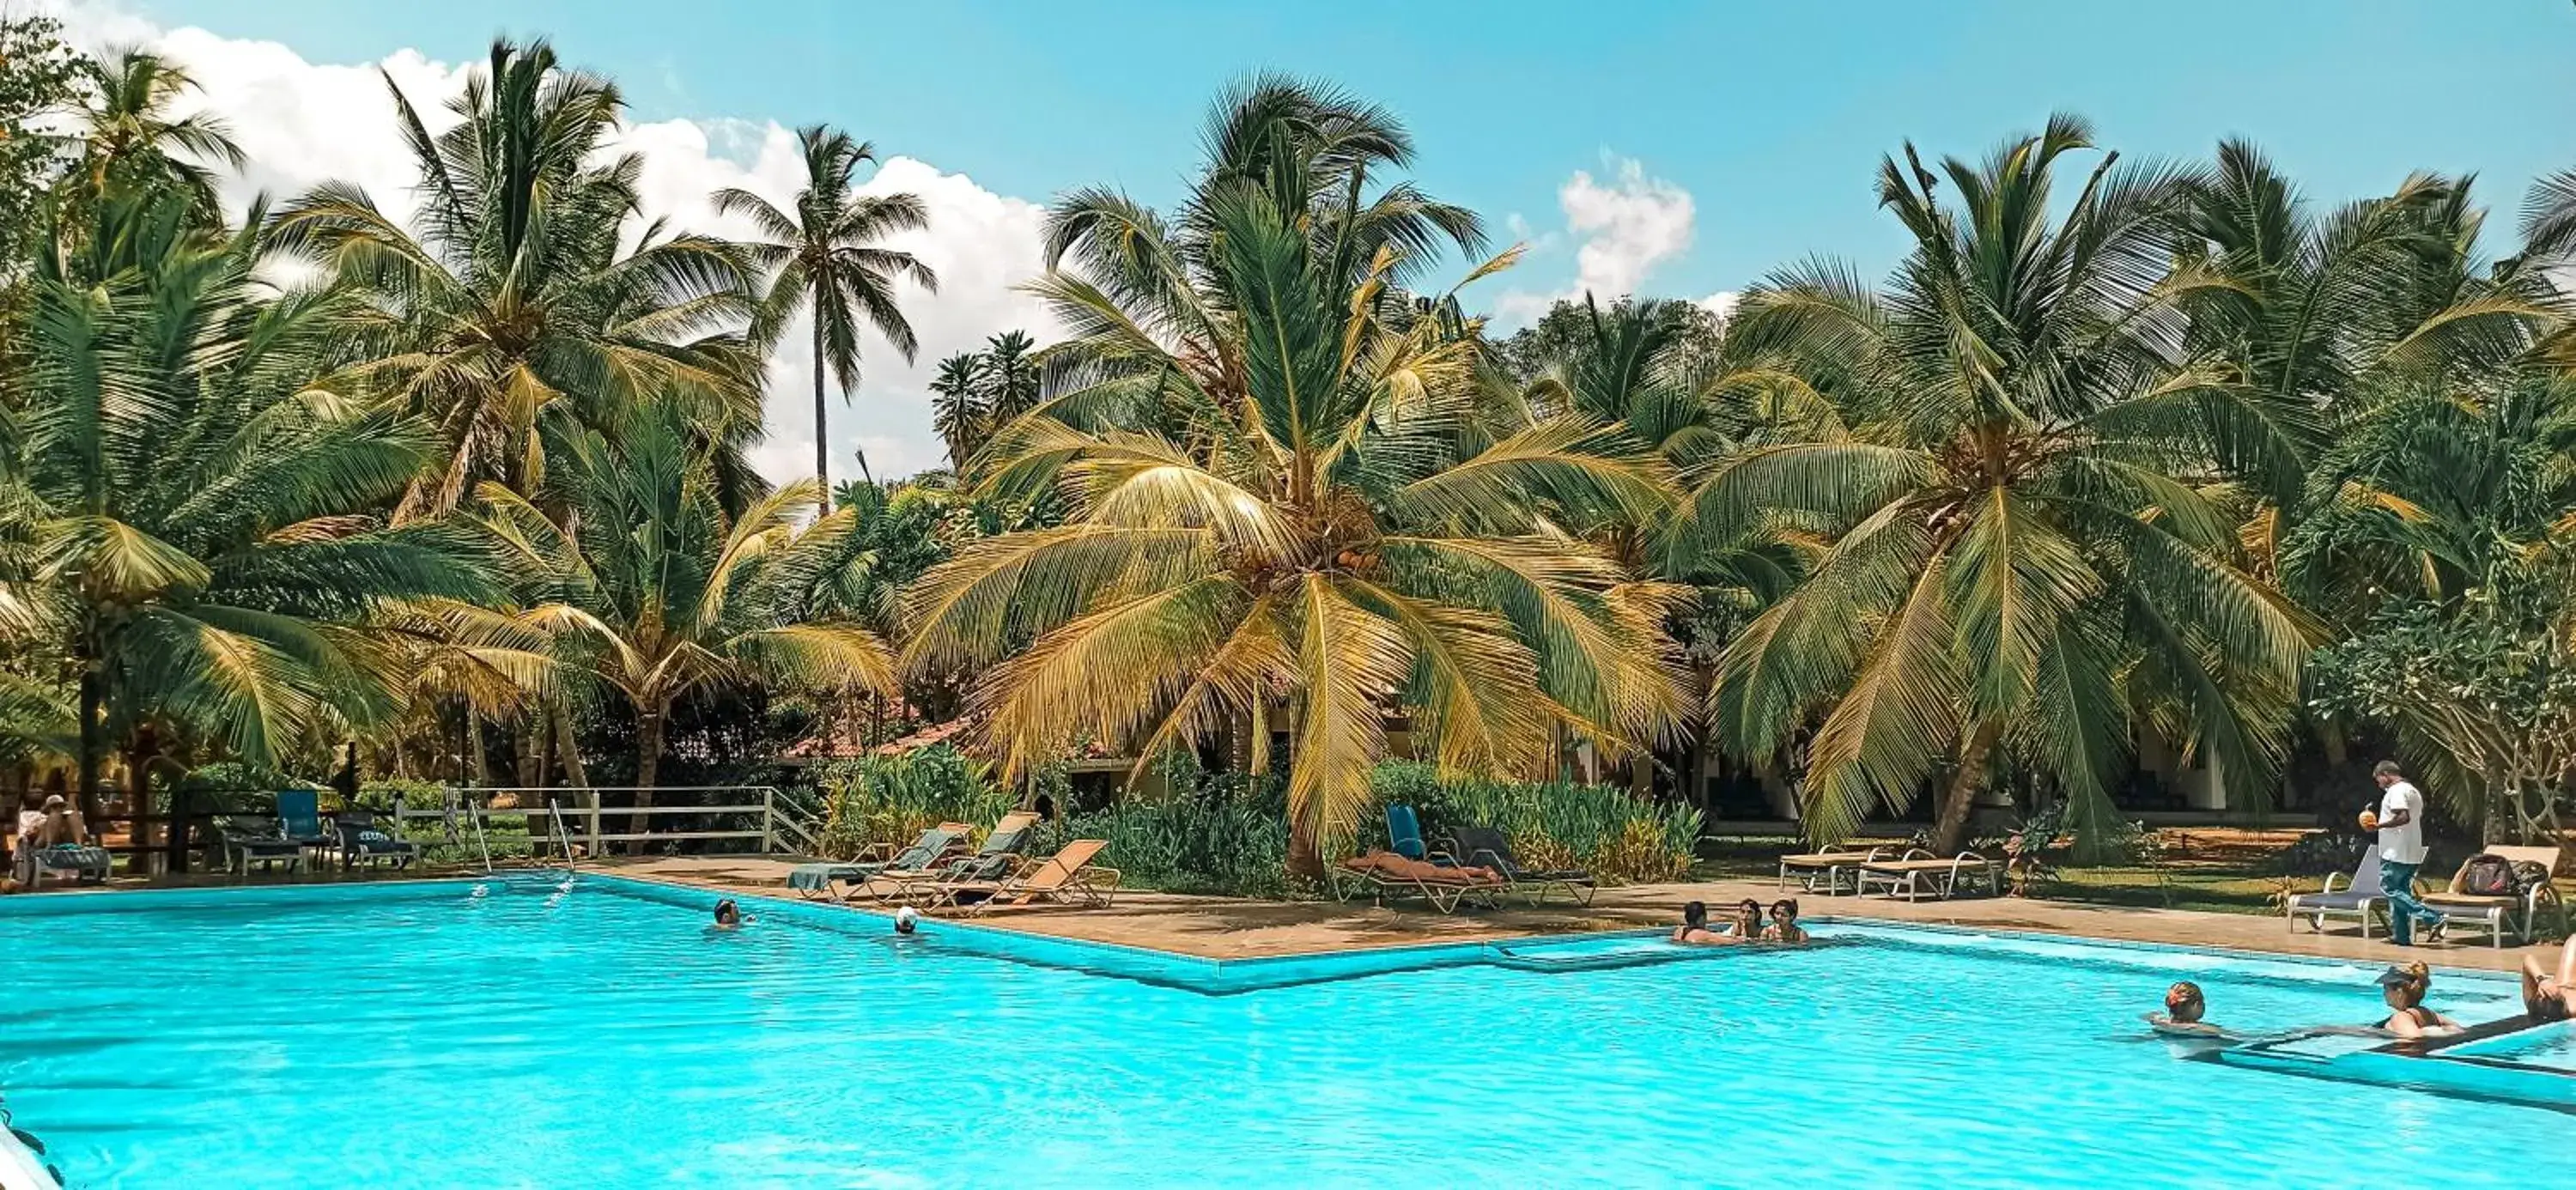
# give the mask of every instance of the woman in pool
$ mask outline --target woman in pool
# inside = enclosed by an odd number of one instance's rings
[[[2165,1013],[2148,1013],[2146,1019],[2158,1033],[2194,1037],[2220,1037],[2226,1035],[2224,1030],[2205,1021],[2206,1004],[2202,989],[2191,981],[2181,981],[2173,984],[2164,997]]]
[[[2430,973],[2427,965],[2418,961],[2391,966],[2378,979],[2384,1002],[2393,1012],[2379,1028],[2402,1039],[2443,1036],[2458,1032],[2461,1028],[2456,1022],[2425,1006],[2423,1002],[2429,989]]]
[[[1753,898],[1746,898],[1739,903],[1736,915],[1725,931],[1726,938],[1731,941],[1745,942],[1760,941],[1763,937],[1763,912],[1761,904]]]
[[[1810,938],[1797,922],[1799,908],[1795,899],[1783,898],[1773,903],[1770,910],[1770,924],[1763,929],[1761,936],[1764,940],[1794,945],[1806,943]]]
[[[2571,936],[2563,948],[2555,975],[2548,974],[2538,956],[2525,956],[2521,976],[2523,998],[2527,1013],[2535,1024],[2566,1020],[2576,1016],[2576,936]]]
[[[1695,900],[1687,903],[1683,908],[1683,923],[1672,932],[1670,939],[1674,943],[1698,945],[1718,943],[1725,940],[1723,936],[1711,930],[1708,925],[1705,903]]]
[[[720,899],[714,908],[712,929],[720,931],[730,931],[738,929],[743,923],[744,919],[738,906],[733,899]]]

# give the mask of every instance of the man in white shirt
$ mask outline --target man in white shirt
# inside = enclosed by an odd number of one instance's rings
[[[2426,942],[2441,940],[2444,918],[2417,898],[2414,889],[2414,878],[2428,851],[2423,836],[2424,797],[2403,775],[2395,761],[2383,761],[2374,766],[2374,780],[2385,792],[2376,815],[2382,884],[2390,903],[2391,940],[2398,946],[2411,946],[2414,926],[2424,925]]]

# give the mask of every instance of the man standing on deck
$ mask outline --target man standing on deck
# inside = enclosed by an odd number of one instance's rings
[[[2441,940],[2444,918],[2416,897],[2413,881],[2428,852],[2423,836],[2424,795],[2405,778],[2394,760],[2383,760],[2374,767],[2374,780],[2385,793],[2376,815],[2364,813],[2363,826],[2377,828],[2382,885],[2388,897],[2392,943],[2398,946],[2412,946],[2413,927],[2420,922],[2426,929],[2426,942]]]

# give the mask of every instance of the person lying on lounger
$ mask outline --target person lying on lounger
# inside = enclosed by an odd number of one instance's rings
[[[2554,975],[2547,972],[2538,956],[2526,956],[2523,961],[2521,977],[2523,999],[2527,1013],[2535,1023],[2562,1021],[2576,1016],[2576,937],[2571,937],[2564,946]]]
[[[2196,983],[2181,980],[2170,987],[2164,998],[2165,1012],[2147,1014],[2145,1018],[2156,1032],[2173,1036],[2218,1038],[2230,1036],[2225,1030],[2204,1020],[2206,1005],[2203,991]]]
[[[1773,903],[1770,910],[1770,923],[1761,933],[1762,940],[1793,945],[1806,943],[1810,938],[1797,922],[1799,908],[1795,899],[1783,898]]]
[[[2377,978],[2384,1001],[2393,1013],[2378,1027],[2402,1039],[2446,1036],[2461,1031],[2458,1023],[2422,1004],[2429,989],[2430,973],[2428,966],[2420,961],[2391,966]]]
[[[1707,910],[1704,903],[1696,900],[1687,903],[1683,908],[1683,923],[1672,932],[1669,940],[1679,944],[1702,945],[1722,943],[1727,940],[1724,936],[1710,929],[1707,920]]]

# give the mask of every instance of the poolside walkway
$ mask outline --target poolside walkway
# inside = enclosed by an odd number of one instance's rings
[[[1140,892],[1121,893],[1112,909],[1000,908],[980,920],[1003,928],[1223,959],[1316,953],[1433,942],[1468,941],[1672,924],[1682,903],[1696,898],[1718,907],[1752,896],[1766,903],[1780,895],[1769,881],[1732,881],[1604,888],[1589,908],[1561,905],[1442,915],[1417,908],[1394,909],[1361,903],[1259,901]],[[1944,924],[2377,962],[2412,956],[2440,966],[2511,970],[2529,948],[2493,948],[2480,939],[2400,950],[2381,937],[2365,942],[2349,925],[2327,935],[2289,929],[2281,917],[1994,898],[1909,904],[1884,898],[1800,896],[1807,915]],[[789,860],[750,857],[672,857],[611,861],[599,866],[615,874],[755,895],[785,896]]]

